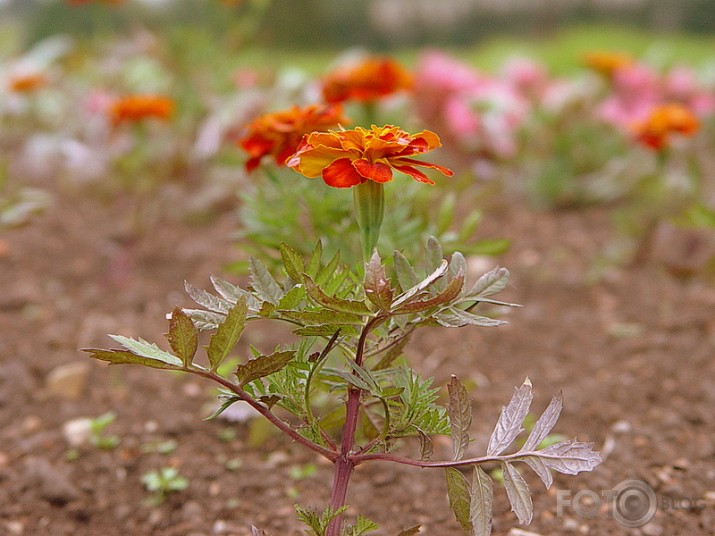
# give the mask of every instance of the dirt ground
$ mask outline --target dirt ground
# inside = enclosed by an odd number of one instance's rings
[[[142,239],[128,242],[121,232],[122,203],[103,204],[70,188],[56,194],[55,204],[26,227],[6,232],[0,239],[0,535],[105,536],[161,535],[168,536],[249,535],[252,523],[274,536],[301,534],[292,509],[295,502],[321,509],[328,502],[332,468],[301,448],[256,426],[222,420],[203,421],[214,405],[214,388],[194,379],[136,367],[106,367],[87,358],[77,348],[116,346],[105,334],[114,333],[160,341],[166,329],[164,314],[177,305],[191,305],[182,290],[184,280],[208,288],[210,273],[224,275],[221,268],[239,254],[231,238],[237,227],[236,210],[229,207],[204,223],[187,223],[169,214]],[[544,409],[551,395],[563,389],[566,407],[554,432],[594,443],[606,461],[593,472],[571,477],[557,476],[550,491],[525,467],[535,504],[534,522],[523,529],[544,535],[591,534],[695,535],[715,534],[715,288],[704,277],[678,278],[654,262],[626,269],[601,262],[614,237],[607,210],[599,208],[552,212],[531,210],[521,203],[496,201],[486,211],[482,235],[512,239],[511,252],[484,265],[499,263],[512,271],[512,280],[503,298],[525,305],[509,312],[507,327],[424,331],[406,350],[418,369],[444,385],[452,372],[470,383],[475,414],[470,454],[481,455],[502,406],[527,375],[536,389],[534,411]],[[421,523],[423,535],[451,536],[461,534],[448,505],[442,472],[367,463],[355,472],[348,498],[352,514],[359,512],[382,524],[381,535],[396,536],[401,530]],[[592,505],[588,519],[558,500],[562,490],[610,490],[626,479],[642,479],[655,490],[659,508],[651,522],[637,529],[625,529],[610,516],[605,503]],[[69,445],[64,424],[79,417],[95,417],[112,410],[118,417],[105,431],[121,438],[115,449]],[[190,482],[187,489],[170,495],[161,505],[150,505],[141,478],[148,471],[173,465]],[[496,487],[494,535],[519,534],[503,488]],[[255,344],[270,344],[269,332],[247,334]],[[173,439],[177,446],[164,453],[155,447]]]

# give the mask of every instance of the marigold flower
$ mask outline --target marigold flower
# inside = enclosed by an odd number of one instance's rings
[[[424,162],[410,158],[415,155],[425,153],[441,146],[441,142],[436,134],[428,130],[412,135],[395,126],[387,125],[380,127],[373,125],[369,130],[358,126],[353,130],[331,131],[323,133],[312,133],[304,137],[297,152],[287,161],[287,165],[310,179],[321,175],[325,183],[332,187],[345,188],[361,184],[369,180],[378,183],[385,183],[392,180],[393,170],[407,174],[419,182],[434,184],[417,166],[435,169],[450,177],[454,172],[436,164]]]
[[[157,95],[130,95],[118,99],[113,102],[109,108],[109,114],[114,126],[124,122],[137,122],[145,119],[152,118],[164,120],[168,119],[174,112],[174,101],[168,97]]]
[[[630,66],[635,63],[634,59],[626,53],[606,51],[594,51],[584,55],[583,62],[586,66],[610,78],[617,71],[622,68]]]
[[[394,61],[388,58],[369,58],[360,63],[339,68],[326,76],[323,81],[322,86],[323,97],[327,103],[338,103],[348,100],[354,100],[362,102],[373,101],[399,91],[410,89],[412,85],[412,78],[411,74]]]
[[[25,93],[33,91],[43,86],[47,83],[46,77],[40,73],[33,73],[29,74],[18,75],[11,78],[9,82],[9,89],[14,92]]]
[[[278,165],[285,165],[287,159],[297,150],[303,136],[311,132],[325,130],[343,123],[348,123],[349,119],[343,116],[341,107],[315,104],[302,107],[294,106],[287,110],[262,115],[247,126],[247,134],[238,141],[238,145],[248,153],[249,159],[246,163],[246,170],[250,172],[256,168],[264,156],[272,155]]]
[[[654,107],[646,119],[635,124],[633,129],[638,140],[645,145],[657,151],[667,147],[671,134],[676,133],[686,136],[691,136],[695,134],[699,127],[698,119],[688,107],[678,103],[667,103]]]

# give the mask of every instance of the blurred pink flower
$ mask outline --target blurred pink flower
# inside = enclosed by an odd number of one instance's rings
[[[525,97],[531,99],[540,99],[549,86],[550,82],[547,70],[543,65],[528,58],[518,57],[509,60],[505,63],[502,69],[502,73],[504,80],[520,94]]]

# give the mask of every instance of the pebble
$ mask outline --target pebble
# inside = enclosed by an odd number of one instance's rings
[[[81,396],[86,384],[90,368],[89,363],[84,361],[74,361],[76,362],[67,363],[56,367],[47,375],[46,380],[45,390],[48,395],[70,400],[76,400]]]
[[[663,528],[659,525],[652,523],[648,523],[640,528],[643,535],[648,536],[661,536],[664,532]]]
[[[9,536],[19,536],[23,534],[25,529],[24,524],[19,521],[9,521],[3,524],[6,529]]]
[[[618,420],[611,426],[611,430],[615,433],[621,434],[628,433],[632,431],[632,427],[631,423],[625,420]]]
[[[509,531],[507,536],[543,536],[539,533],[538,533],[516,528],[513,528]]]
[[[82,417],[69,420],[63,424],[62,431],[64,438],[71,447],[78,447],[83,446],[89,443],[92,435],[92,421],[90,418]]]
[[[28,486],[36,486],[41,497],[54,505],[62,506],[80,497],[80,493],[76,487],[65,474],[57,469],[47,460],[43,458],[34,457],[26,459],[25,464],[25,481]]]

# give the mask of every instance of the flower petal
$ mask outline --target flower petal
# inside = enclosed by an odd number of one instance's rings
[[[419,182],[434,185],[435,183],[425,175],[425,174],[413,167],[408,165],[395,165],[393,162],[393,168],[398,171],[402,173],[406,174],[410,176],[415,180]]]
[[[338,188],[346,188],[358,185],[367,180],[358,173],[349,158],[341,158],[336,160],[326,167],[322,172],[322,176],[325,183],[330,186]]]
[[[372,163],[364,159],[358,159],[353,162],[354,169],[363,177],[379,183],[385,183],[392,180],[392,168],[386,164],[380,162]]]
[[[437,170],[438,171],[446,176],[451,177],[454,173],[453,171],[445,167],[433,163],[421,161],[409,158],[400,158],[393,161],[393,167],[397,167],[397,165],[407,164],[413,166],[419,166]]]
[[[311,178],[317,177],[321,175],[324,169],[337,159],[345,158],[346,154],[342,150],[322,145],[315,147],[305,142],[305,139],[296,153],[285,162],[287,166],[293,168],[304,176]]]

